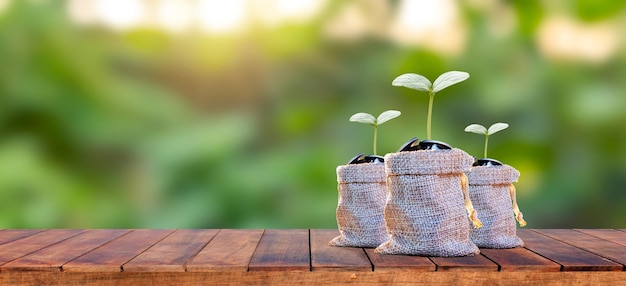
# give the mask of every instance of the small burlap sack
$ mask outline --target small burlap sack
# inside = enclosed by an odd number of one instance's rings
[[[336,211],[337,222],[340,235],[330,241],[328,245],[335,246],[368,247],[376,247],[387,239],[383,213],[384,209],[387,190],[386,185],[386,177],[384,163],[364,163],[362,164],[350,164],[337,167],[338,193],[338,205]]]
[[[484,225],[479,229],[472,229],[470,232],[470,238],[477,246],[487,248],[510,248],[522,246],[523,242],[516,234],[516,217],[522,227],[526,225],[515,199],[515,188],[512,183],[517,182],[520,174],[516,169],[508,165],[502,165],[500,166],[477,166],[473,167],[466,173],[469,181],[469,190],[470,198],[475,208],[478,213],[478,217]]]
[[[384,214],[389,239],[376,249],[376,253],[451,257],[479,254],[479,249],[469,239],[469,217],[476,227],[480,227],[480,223],[477,219],[467,192],[465,172],[472,166],[473,158],[460,149],[450,149],[448,150],[424,150],[393,153],[385,155],[385,164],[387,175],[388,194]]]

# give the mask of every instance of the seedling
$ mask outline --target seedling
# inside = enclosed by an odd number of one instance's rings
[[[488,129],[483,126],[479,124],[471,124],[466,127],[464,131],[466,132],[477,133],[475,134],[485,135],[484,158],[487,158],[488,144],[488,142],[489,136],[495,133],[505,129],[509,127],[510,126],[506,123],[496,123],[492,125],[491,125]]]
[[[431,124],[433,104],[434,97],[436,93],[450,86],[463,81],[469,78],[469,74],[461,71],[450,71],[442,74],[432,83],[425,77],[419,74],[409,73],[401,75],[395,78],[392,83],[393,86],[401,86],[420,91],[428,92],[429,96],[429,101],[427,123],[427,139],[431,140]]]
[[[388,110],[383,112],[376,118],[372,115],[367,113],[356,113],[350,117],[349,121],[367,124],[374,126],[374,130],[373,149],[374,155],[377,155],[377,138],[378,126],[388,121],[401,115],[401,111],[392,110]]]

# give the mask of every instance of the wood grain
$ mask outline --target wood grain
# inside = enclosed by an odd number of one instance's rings
[[[524,241],[526,248],[561,265],[561,271],[621,271],[623,267],[622,265],[565,243],[545,236],[527,229],[523,230],[519,229],[516,234]]]
[[[184,272],[186,263],[196,255],[214,236],[218,232],[215,230],[179,229],[122,266],[123,271],[128,272]]]
[[[0,233],[0,245],[29,236],[40,232],[45,231],[42,229],[11,229],[7,230],[2,230]]]
[[[0,273],[0,285],[53,285],[76,286],[105,285],[222,285],[363,285],[466,285],[470,286],[487,285],[624,285],[626,280],[626,272],[587,272],[583,271],[567,272],[415,272],[326,272],[263,271],[252,271],[248,272],[167,272],[145,273],[138,272],[130,273],[125,272],[117,273],[69,272],[12,272]]]
[[[331,239],[339,235],[339,230],[323,230],[311,229],[311,255],[312,271],[373,271],[373,267],[363,249],[351,247],[339,247],[329,246],[328,244]]]
[[[608,229],[574,229],[577,231],[585,233],[591,235],[616,243],[626,246],[626,232],[618,230]]]
[[[29,254],[2,266],[2,271],[61,271],[61,266],[66,263],[129,231],[127,230],[89,230],[82,233],[55,244]]]
[[[544,230],[534,230],[539,233],[553,238],[603,257],[624,265],[626,264],[626,247],[616,243],[601,239],[597,237],[576,231],[565,229],[546,229]]]
[[[375,253],[374,249],[368,248],[364,249],[372,264],[375,272],[392,271],[436,271],[436,265],[431,260],[426,257],[402,255],[388,255]]]
[[[263,230],[242,230],[224,229],[219,232],[209,243],[206,247],[195,256],[192,261],[187,264],[187,271],[193,272],[212,271],[247,271],[249,263],[263,233]],[[280,254],[280,249],[275,251]],[[308,231],[306,240],[308,242]],[[308,259],[307,261],[307,270],[308,268]]]
[[[499,269],[498,265],[488,259],[481,254],[473,256],[455,257],[429,257],[437,266],[436,271],[470,271],[474,272],[479,271],[498,271]]]
[[[249,266],[249,271],[310,271],[309,237],[309,231],[305,229],[301,230],[283,230],[269,229],[265,231],[251,260]]]
[[[492,261],[499,265],[499,271],[536,271],[553,272],[562,270],[560,265],[550,260],[540,256],[525,248],[517,247],[518,248],[504,249],[482,249],[480,250],[483,255]]]
[[[122,265],[146,250],[171,233],[175,230],[157,229],[139,229],[133,230],[104,245],[99,247],[88,253],[62,266],[62,271],[77,272],[122,272]]]
[[[462,285],[626,285],[626,272],[622,263],[615,262],[626,259],[626,245],[621,244],[623,230],[518,230],[518,234],[526,244],[525,248],[505,249],[481,249],[482,254],[477,256],[448,258],[393,255],[376,255],[372,249],[328,246],[328,241],[339,234],[337,230],[208,230],[46,230],[33,233],[10,230],[0,230],[0,239],[6,238],[0,246],[0,285],[240,285],[257,284],[268,285],[321,285],[325,284],[380,285],[400,284],[411,285],[453,284]]]
[[[57,230],[48,230],[14,241],[0,245],[0,266],[31,253],[79,234],[85,230],[78,229],[61,229]],[[0,271],[2,271],[2,267],[0,267]]]

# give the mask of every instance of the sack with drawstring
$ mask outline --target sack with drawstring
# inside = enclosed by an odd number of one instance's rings
[[[350,164],[337,167],[338,193],[338,205],[336,211],[336,218],[340,235],[330,241],[328,245],[335,246],[366,247],[376,247],[386,240],[387,236],[385,227],[383,214],[387,190],[385,168],[383,163],[365,163],[361,164]]]
[[[478,228],[481,222],[477,219],[467,192],[466,178],[464,172],[468,170],[473,162],[473,158],[464,151],[455,148],[446,150],[424,150],[390,153],[385,156],[385,164],[387,175],[388,194],[384,212],[386,226],[389,237],[387,241],[377,247],[375,251],[382,254],[398,254],[449,257],[479,254],[479,248],[469,240],[470,221]]]
[[[526,224],[516,202],[514,182],[517,182],[520,174],[516,169],[508,165],[498,165],[496,166],[475,166],[466,172],[469,184],[469,194],[474,207],[478,213],[478,217],[483,224],[482,228],[470,230],[470,238],[477,246],[487,248],[510,248],[523,246],[523,242],[516,234],[516,218],[522,227]]]

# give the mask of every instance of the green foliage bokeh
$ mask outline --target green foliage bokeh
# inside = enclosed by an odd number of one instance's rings
[[[459,6],[468,38],[461,54],[450,55],[419,45],[401,45],[375,34],[350,40],[331,39],[323,33],[327,20],[352,1],[332,2],[313,20],[269,28],[251,27],[243,33],[212,35],[193,30],[178,36],[146,26],[120,32],[99,26],[82,26],[71,22],[61,1],[12,1],[0,14],[0,228],[130,227],[183,228],[334,228],[337,199],[335,169],[357,153],[370,151],[371,128],[350,123],[347,119],[356,112],[378,113],[392,108],[404,114],[386,125],[378,136],[378,153],[393,152],[410,137],[425,138],[427,95],[391,86],[392,78],[411,71],[432,78],[448,70],[467,71],[472,77],[437,96],[433,114],[433,137],[480,157],[483,141],[462,131],[469,123],[509,122],[510,128],[490,141],[489,155],[521,170],[517,200],[531,228],[573,227],[626,228],[626,97],[626,48],[623,28],[618,28],[619,42],[610,59],[598,62],[548,58],[536,45],[539,24],[553,14],[569,14],[587,24],[608,20],[617,28],[626,20],[626,7],[613,1],[557,1],[550,10],[532,1],[502,2],[516,15],[513,31],[503,37],[493,33],[487,12],[461,0]]]

